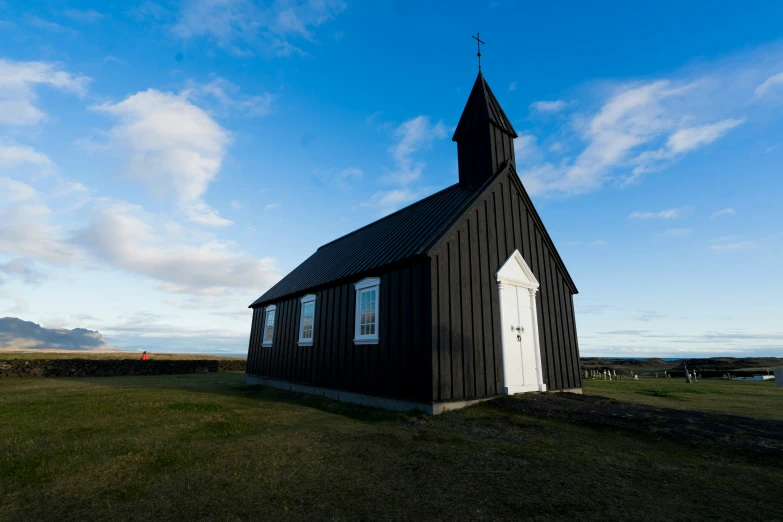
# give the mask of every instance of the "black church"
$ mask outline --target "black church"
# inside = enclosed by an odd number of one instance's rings
[[[316,252],[254,302],[247,366],[247,382],[317,394],[343,401],[404,410],[418,409],[433,414],[504,394],[561,390],[579,391],[582,387],[573,297],[578,291],[516,172],[513,142],[517,135],[480,71],[453,136],[458,152],[459,182],[396,212],[320,247]]]

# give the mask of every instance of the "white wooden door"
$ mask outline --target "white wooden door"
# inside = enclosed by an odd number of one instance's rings
[[[538,390],[538,379],[537,364],[530,291],[526,288],[514,285],[506,285],[502,292],[503,314],[503,353],[504,373],[506,381],[505,386],[509,393]]]
[[[502,295],[503,317],[503,359],[505,382],[506,388],[524,385],[523,361],[522,352],[522,333],[519,319],[520,315],[517,286],[508,286],[503,289]]]

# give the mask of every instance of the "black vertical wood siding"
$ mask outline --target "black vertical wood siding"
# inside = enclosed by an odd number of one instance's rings
[[[495,273],[517,248],[541,284],[536,297],[543,377],[548,389],[555,390],[581,387],[572,293],[568,279],[528,197],[517,180],[511,178],[517,174],[511,171],[506,175],[501,175],[450,230],[430,251],[431,288],[432,310],[431,316],[432,352],[431,401],[443,401],[487,397],[504,393],[498,293]]]
[[[378,345],[354,345],[356,283],[364,277],[316,291],[313,346],[298,346],[302,294],[276,302],[276,316],[272,347],[262,347],[264,307],[253,309],[247,369],[248,374],[297,383],[419,402],[430,402],[432,394],[429,350],[432,336],[430,330],[430,268],[428,262],[420,261],[391,269],[376,275],[381,278],[379,315],[380,341]]]
[[[574,288],[530,200],[512,169],[498,177],[429,252],[429,260],[414,261],[370,275],[381,277],[379,345],[353,345],[355,322],[355,284],[365,276],[316,290],[313,346],[298,346],[301,294],[273,303],[277,306],[273,346],[262,347],[264,308],[254,308],[248,354],[248,373],[285,381],[421,402],[444,401],[488,397],[503,394],[503,369],[497,284],[494,275],[515,249],[519,250],[541,285],[536,296],[543,379],[550,390],[582,387],[573,303]]]
[[[515,157],[513,143],[514,138],[503,130],[492,124],[488,124],[478,127],[458,141],[458,165],[460,182],[466,186],[479,185],[486,181],[489,173],[496,173],[506,161],[515,162]]]

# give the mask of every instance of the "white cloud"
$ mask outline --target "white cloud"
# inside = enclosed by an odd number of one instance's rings
[[[511,92],[515,91],[517,88],[517,83],[516,81],[509,83],[508,91]]]
[[[216,240],[195,244],[182,243],[179,235],[168,237],[160,234],[152,225],[153,217],[145,213],[140,207],[121,202],[114,202],[95,210],[89,224],[74,234],[73,243],[84,249],[98,260],[118,269],[147,276],[157,280],[161,289],[167,292],[196,294],[219,295],[233,289],[248,289],[261,290],[269,287],[280,278],[280,274],[271,258],[257,259],[235,250],[233,243]]]
[[[329,21],[345,9],[345,3],[340,0],[309,0],[302,2],[276,2],[267,7],[250,0],[192,0],[183,4],[178,23],[172,29],[176,36],[186,39],[202,36],[212,39],[221,47],[238,56],[251,56],[259,52],[281,56],[299,55],[306,54],[295,42],[315,42],[314,29]]]
[[[77,35],[79,32],[72,29],[52,21],[46,20],[36,16],[26,16],[26,22],[31,26],[56,33],[64,33],[73,35]]]
[[[270,203],[265,206],[265,210],[273,210],[278,209],[281,207],[280,203]]]
[[[38,168],[42,172],[52,172],[57,169],[48,156],[37,151],[31,147],[9,143],[4,143],[0,140],[0,169],[8,169],[23,165],[32,165]]]
[[[537,138],[530,134],[523,134],[514,139],[514,150],[516,161],[527,159],[535,155],[538,151],[537,142]]]
[[[632,174],[623,181],[623,187],[638,181],[642,175],[661,170],[667,166],[680,155],[716,141],[730,130],[744,123],[746,119],[727,119],[716,123],[682,129],[670,135],[665,145],[657,150],[648,150],[638,155],[632,162],[636,165],[633,169]]]
[[[65,231],[63,227],[50,224],[51,209],[44,203],[39,193],[32,187],[24,183],[7,178],[0,178],[0,253],[32,258],[55,264],[69,263],[80,258],[79,252],[65,241]]]
[[[4,309],[4,314],[9,314],[13,316],[18,316],[26,313],[29,309],[28,303],[23,299],[0,289],[0,302],[3,302],[5,300],[13,302],[14,306]]]
[[[642,211],[638,211],[632,212],[629,216],[630,219],[672,219],[680,217],[692,211],[692,207],[681,207],[679,208],[667,209],[656,212]]]
[[[244,207],[243,206],[240,200],[232,200],[230,203],[231,208],[235,210],[240,210]]]
[[[93,9],[82,10],[74,9],[67,9],[62,13],[67,17],[78,22],[85,23],[95,23],[101,21],[105,16],[105,15]]]
[[[37,97],[36,87],[47,86],[62,91],[82,96],[86,94],[90,79],[84,76],[71,74],[61,69],[57,64],[42,62],[18,62],[0,59],[0,125],[31,125],[39,123],[46,118],[46,114],[36,105]]]
[[[685,237],[689,236],[692,232],[692,230],[688,228],[673,228],[675,229],[670,229],[663,232],[659,235],[666,237]]]
[[[342,188],[346,189],[350,187],[350,182],[362,178],[364,174],[363,170],[359,168],[352,167],[350,168],[346,168],[341,171],[337,180],[337,185]]]
[[[561,100],[557,100],[553,101],[537,101],[530,104],[530,109],[534,110],[538,112],[547,113],[553,113],[562,111],[567,105],[565,101]]]
[[[714,218],[725,215],[735,215],[736,211],[732,208],[725,208],[720,210],[719,210],[711,214],[711,218]]]
[[[783,86],[783,72],[780,72],[769,77],[755,89],[755,95],[758,97],[762,97],[768,94],[770,90],[776,89]]]
[[[638,82],[615,86],[608,97],[601,100],[598,109],[591,113],[576,113],[571,116],[572,126],[585,146],[575,159],[533,166],[520,172],[523,181],[534,194],[571,195],[594,191],[614,178],[626,185],[638,181],[644,174],[662,169],[684,154],[715,141],[746,120],[739,118],[727,118],[708,124],[694,125],[695,100],[701,100],[712,93],[710,82],[661,80]]]
[[[716,123],[688,128],[677,131],[668,138],[667,142],[667,146],[670,151],[675,154],[689,151],[706,144],[710,144],[724,135],[730,130],[743,123],[745,119],[727,119]]]
[[[114,116],[119,121],[109,132],[109,147],[127,158],[129,175],[146,183],[156,192],[163,194],[173,194],[184,214],[193,222],[208,226],[228,226],[232,222],[223,218],[202,199],[209,185],[218,174],[231,139],[230,134],[209,116],[205,111],[191,103],[185,96],[150,89],[135,94],[116,104],[108,103],[93,107],[97,111]]]
[[[377,191],[368,201],[361,203],[361,206],[369,208],[377,208],[382,215],[386,215],[395,211],[411,203],[420,199],[430,189],[423,189],[415,190],[407,188],[396,189],[388,191]]]
[[[183,97],[197,101],[204,100],[208,98],[214,99],[224,111],[234,111],[244,115],[255,116],[260,116],[268,114],[276,97],[272,93],[266,92],[259,95],[250,96],[242,95],[238,86],[220,77],[215,77],[209,83],[201,84],[191,81],[187,83],[187,88],[183,93]]]
[[[354,179],[360,178],[364,175],[362,169],[353,167],[345,169],[340,173],[340,177],[344,179],[349,179],[353,178]]]
[[[419,116],[403,123],[395,130],[394,135],[399,141],[389,150],[396,164],[395,170],[386,176],[386,180],[405,185],[417,180],[420,176],[425,164],[414,160],[413,155],[421,149],[429,148],[435,140],[445,138],[447,133],[445,125],[441,122],[432,125],[428,116]]]
[[[16,203],[38,199],[38,193],[34,188],[24,183],[5,177],[0,177],[0,193],[4,194],[5,201],[9,203]]]
[[[27,284],[35,284],[44,279],[44,275],[36,268],[35,264],[32,260],[21,258],[15,258],[5,263],[0,263],[0,272],[13,277],[17,277],[21,279]],[[2,278],[0,278],[0,283],[2,282]]]
[[[373,124],[383,113],[384,112],[379,110],[372,113],[368,115],[365,119],[365,123],[368,124]]]
[[[726,251],[732,251],[743,250],[757,247],[758,243],[754,241],[739,241],[735,242],[726,242],[710,246],[712,250],[721,252]]]

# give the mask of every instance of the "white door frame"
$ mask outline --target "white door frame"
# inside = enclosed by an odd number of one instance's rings
[[[540,285],[519,251],[515,250],[495,274],[498,286],[500,317],[500,339],[504,357],[506,352],[505,329],[507,325],[511,325],[511,319],[505,317],[503,302],[503,295],[504,291],[516,290],[510,287],[521,287],[527,289],[530,301],[533,348],[536,362],[536,377],[537,383],[525,385],[510,385],[507,383],[521,382],[519,375],[512,375],[513,371],[508,364],[504,364],[504,373],[505,393],[510,395],[516,393],[535,391],[546,392],[546,385],[543,381],[536,301],[536,294]],[[517,318],[513,318],[513,322],[517,322]]]

